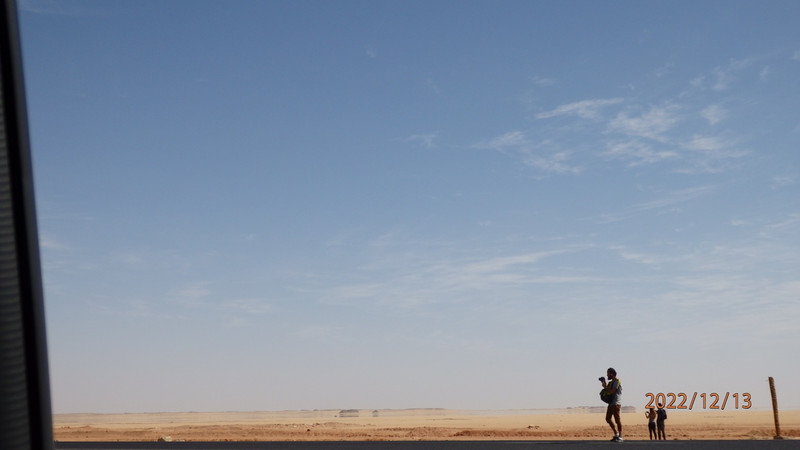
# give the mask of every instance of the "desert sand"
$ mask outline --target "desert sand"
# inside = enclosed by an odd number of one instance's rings
[[[160,439],[174,441],[247,441],[346,440],[358,441],[383,440],[602,440],[610,438],[611,433],[602,413],[577,412],[568,410],[546,410],[480,411],[437,409],[407,409],[403,410],[333,410],[258,412],[105,414],[54,414],[54,433],[56,441],[156,441]],[[667,436],[669,440],[713,439],[772,439],[775,433],[772,411],[738,410],[717,411],[705,410],[682,411],[670,410],[666,425]],[[622,413],[623,433],[626,440],[649,440],[647,425],[643,409],[633,413]],[[782,411],[780,415],[781,435],[787,438],[800,439],[800,411]]]

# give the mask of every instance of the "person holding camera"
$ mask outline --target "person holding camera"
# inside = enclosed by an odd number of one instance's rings
[[[601,399],[608,404],[606,415],[606,421],[614,432],[614,436],[611,441],[619,442],[623,441],[622,434],[622,426],[620,417],[621,407],[621,383],[614,368],[608,368],[607,372],[608,382],[605,377],[600,377],[599,380],[602,384],[603,388],[601,392]],[[612,416],[616,424],[616,428],[612,420]]]
[[[655,435],[656,439],[658,441],[658,436],[656,433],[656,420],[657,414],[654,407],[650,407],[648,412],[645,412],[645,416],[648,420],[648,425],[649,437],[652,441]]]

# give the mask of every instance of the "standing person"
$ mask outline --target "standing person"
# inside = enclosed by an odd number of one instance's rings
[[[619,442],[623,441],[622,434],[622,426],[620,417],[621,407],[621,383],[617,376],[617,371],[613,368],[607,368],[608,383],[604,377],[599,378],[604,389],[601,393],[601,397],[608,405],[606,415],[606,421],[614,432],[614,436],[611,441]],[[612,416],[616,424],[616,429],[612,421]]]
[[[645,412],[645,415],[648,420],[648,426],[649,436],[650,440],[653,440],[655,436],[657,440],[658,438],[656,431],[656,425],[655,421],[657,415],[654,407],[650,407],[649,412]]]
[[[665,421],[667,418],[667,413],[662,404],[658,403],[657,417],[656,424],[658,432],[658,440],[666,440],[665,425]]]

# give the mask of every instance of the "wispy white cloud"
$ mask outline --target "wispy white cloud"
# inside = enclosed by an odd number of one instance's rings
[[[726,109],[719,105],[710,105],[701,111],[702,117],[706,119],[711,125],[715,125],[722,121],[726,118],[728,113]]]
[[[474,147],[481,148],[487,148],[502,151],[509,148],[516,148],[528,146],[530,144],[524,132],[520,131],[512,131],[496,137],[486,142],[479,143]]]
[[[487,148],[502,152],[512,151],[522,155],[522,160],[524,164],[546,173],[561,174],[577,174],[584,170],[580,166],[570,163],[570,152],[552,149],[552,142],[547,141],[542,143],[536,144],[529,141],[525,133],[521,131],[512,131],[476,145],[477,148]]]
[[[666,140],[664,134],[677,124],[679,120],[677,112],[680,108],[677,105],[669,104],[668,105],[659,107],[653,107],[648,111],[638,115],[631,115],[626,112],[620,112],[614,119],[609,122],[609,130],[617,132],[631,136],[642,137],[662,142]]]
[[[641,211],[671,207],[709,195],[716,191],[718,187],[711,185],[706,185],[677,190],[668,193],[660,198],[650,201],[637,204],[632,207],[632,210]]]
[[[514,295],[509,293],[526,285],[541,284],[585,284],[598,279],[581,273],[575,274],[563,271],[555,273],[542,261],[555,256],[581,250],[577,247],[549,251],[533,252],[491,257],[438,259],[430,261],[426,258],[416,259],[414,264],[398,263],[396,258],[390,258],[381,271],[370,264],[370,282],[355,282],[327,288],[319,292],[320,300],[326,304],[341,305],[367,303],[403,308],[413,308],[431,304],[458,302],[479,299],[489,291],[498,292],[500,296]],[[384,277],[375,275],[383,271]]]
[[[193,284],[182,288],[177,291],[178,296],[183,299],[191,299],[193,300],[207,297],[211,295],[211,291],[206,287],[205,283],[199,283],[197,284]]]
[[[752,66],[755,60],[751,58],[743,59],[731,59],[729,63],[715,67],[708,72],[700,74],[689,81],[691,91],[696,90],[710,89],[719,92],[729,90],[745,70]],[[760,71],[760,76],[768,76],[771,69],[767,66]],[[684,92],[681,96],[685,96],[688,92]]]
[[[670,72],[674,65],[673,63],[665,63],[664,65],[656,69],[655,74],[656,78],[661,78],[668,74]]]
[[[584,169],[578,165],[570,164],[570,154],[565,151],[560,151],[547,156],[539,155],[530,155],[525,160],[525,164],[536,168],[546,173],[565,174],[580,174]]]
[[[562,105],[550,111],[542,112],[535,116],[539,119],[544,119],[567,115],[573,115],[587,119],[597,119],[601,109],[607,106],[618,104],[623,102],[623,98],[613,98],[609,99],[597,99],[585,100]]]
[[[427,78],[425,82],[426,86],[428,86],[436,95],[440,95],[444,92],[442,88],[431,78]]]
[[[789,231],[793,232],[800,228],[800,214],[796,213],[789,213],[786,217],[779,221],[774,223],[769,224],[764,227],[764,231],[762,232],[762,236],[768,235],[772,236],[772,233],[778,231]]]
[[[628,161],[628,167],[634,167],[647,164],[652,164],[661,162],[666,160],[679,158],[678,152],[667,150],[654,150],[651,145],[635,140],[620,142],[611,142],[607,144],[607,150],[603,154],[608,157]]]
[[[99,4],[93,4],[93,8],[89,8],[85,2],[65,2],[57,0],[20,0],[18,4],[20,11],[34,14],[63,16],[76,17],[88,17],[105,15],[106,13],[97,8]]]
[[[40,234],[39,239],[39,245],[41,249],[46,250],[65,250],[69,249],[69,246],[65,244],[46,234]]]
[[[707,152],[715,152],[727,147],[728,143],[716,136],[709,136],[695,135],[690,138],[686,144],[686,147],[692,150]]]
[[[739,72],[740,72],[751,65],[752,61],[748,59],[740,60],[732,59],[728,65],[715,67],[712,71],[714,81],[711,88],[716,91],[721,91],[729,89],[735,80]]]
[[[418,134],[412,135],[402,140],[408,142],[417,142],[422,146],[428,148],[436,148],[436,142],[435,142],[438,137],[438,133],[429,133],[427,134]]]
[[[371,248],[379,249],[396,246],[398,239],[398,233],[394,231],[388,231],[370,240],[368,244]]]
[[[797,180],[797,175],[785,174],[783,175],[777,175],[772,178],[771,189],[777,189],[783,187],[789,186],[795,184]]]
[[[161,308],[157,308],[150,302],[134,298],[115,299],[111,301],[107,298],[96,298],[86,301],[92,310],[104,314],[139,319],[145,318],[150,319],[162,319],[173,318],[170,314],[164,312]]]
[[[767,81],[772,70],[770,66],[766,66],[760,71],[759,75],[759,79],[762,83],[763,82]]]
[[[133,251],[125,251],[119,253],[114,256],[114,260],[123,264],[128,265],[135,266],[144,264],[148,260],[141,252]]]
[[[196,255],[182,254],[169,249],[155,249],[144,246],[140,248],[134,248],[111,251],[107,262],[112,264],[129,266],[138,270],[159,271],[174,272],[186,270],[196,265],[201,257]]]
[[[213,291],[207,287],[207,283],[203,282],[189,283],[181,287],[173,289],[165,296],[167,303],[178,306],[182,308],[189,308],[193,310],[205,310],[216,307],[220,304]]]
[[[692,153],[687,154],[685,159],[689,164],[689,166],[677,169],[676,172],[689,174],[708,173],[719,173],[728,170],[734,166],[734,162],[749,155],[749,151],[737,148],[735,142],[715,136],[694,135],[681,145]]]
[[[619,255],[619,256],[626,260],[635,262],[640,263],[646,265],[652,265],[657,264],[663,260],[663,256],[658,258],[657,256],[634,252],[623,246],[612,246],[609,250],[616,251]]]
[[[64,9],[64,5],[60,2],[56,0],[19,0],[18,4],[20,11],[38,14],[47,14],[58,15],[63,14]]]
[[[691,317],[704,317],[709,313],[722,324],[730,322],[737,325],[730,331],[709,333],[708,338],[724,340],[729,339],[735,334],[745,340],[750,336],[763,334],[754,324],[775,324],[780,328],[774,331],[774,337],[784,340],[797,336],[797,328],[784,328],[784,324],[800,319],[800,305],[796,301],[800,285],[784,267],[795,267],[800,261],[794,243],[787,244],[785,236],[797,230],[800,220],[789,216],[784,222],[774,224],[788,229],[783,234],[750,240],[731,242],[721,238],[698,247],[692,246],[668,256],[669,252],[660,251],[656,260],[661,270],[666,269],[673,273],[663,289],[664,293],[653,299],[670,309],[682,311],[686,321],[669,331],[688,333],[698,339],[695,321]],[[634,261],[638,260],[640,253],[621,248],[620,253],[632,253]]]
[[[496,257],[465,264],[458,269],[467,276],[495,273],[505,271],[513,267],[535,264],[548,257],[565,253],[562,249],[557,251],[552,251],[536,252],[518,255]],[[439,266],[434,270],[441,271],[444,266]]]
[[[736,227],[745,226],[749,225],[749,222],[741,219],[735,218],[730,221],[730,223],[731,225]]]
[[[598,218],[598,223],[605,223],[616,222],[628,219],[638,214],[649,211],[656,210],[662,211],[667,210],[676,210],[680,205],[711,194],[717,190],[716,186],[710,185],[692,187],[690,188],[677,190],[666,193],[653,200],[632,205],[619,212],[602,214]]]
[[[545,86],[551,86],[556,84],[557,82],[555,79],[551,78],[544,77],[538,76],[534,76],[530,79],[535,85],[544,87]]]

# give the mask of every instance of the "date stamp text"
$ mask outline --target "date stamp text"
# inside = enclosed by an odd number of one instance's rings
[[[644,409],[655,408],[659,406],[669,409],[686,409],[691,410],[695,407],[705,409],[716,409],[723,410],[732,406],[735,409],[748,409],[752,406],[750,393],[735,393],[725,392],[724,396],[715,392],[707,393],[700,393],[694,392],[690,399],[687,394],[682,392],[678,393],[656,393],[658,394],[648,393],[644,395],[650,399]]]

